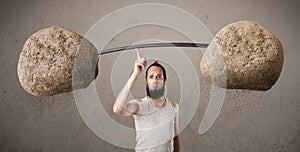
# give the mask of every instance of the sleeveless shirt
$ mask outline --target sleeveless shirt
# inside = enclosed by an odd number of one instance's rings
[[[174,134],[175,114],[175,109],[172,103],[167,98],[166,103],[164,107],[160,108],[154,107],[148,99],[147,97],[142,99],[141,110],[140,114],[137,119],[134,120],[135,124],[136,132],[136,149],[135,147],[136,152],[173,152],[173,140],[175,133]]]

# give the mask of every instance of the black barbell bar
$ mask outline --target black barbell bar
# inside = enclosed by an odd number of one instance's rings
[[[178,42],[180,43],[171,42],[169,43],[152,43],[142,44],[130,45],[119,47],[107,49],[99,51],[99,55],[101,55],[116,52],[127,50],[129,50],[137,48],[137,49],[141,48],[145,48],[162,47],[194,47],[203,48],[207,48],[209,44],[201,43],[186,43]]]

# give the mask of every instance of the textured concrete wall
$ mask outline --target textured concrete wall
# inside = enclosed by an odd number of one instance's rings
[[[300,23],[299,1],[295,0],[286,1],[282,0],[226,1],[193,0],[177,1],[158,0],[149,2],[163,3],[173,5],[190,12],[204,23],[213,35],[224,26],[230,23],[241,20],[255,20],[271,31],[282,43],[285,57],[283,70],[276,84],[269,91],[227,90],[222,109],[218,118],[208,132],[203,135],[198,134],[198,129],[209,100],[210,86],[203,78],[199,69],[199,63],[202,56],[201,52],[184,49],[184,51],[190,59],[198,74],[201,91],[197,111],[189,125],[181,133],[181,151],[188,151],[274,151],[283,151],[296,152],[300,151],[300,73],[298,65],[300,65],[299,55]],[[132,151],[132,150],[119,147],[109,143],[100,138],[91,131],[82,119],[76,106],[72,92],[48,97],[35,97],[25,92],[19,83],[16,70],[19,56],[24,43],[30,35],[40,29],[53,25],[60,25],[84,35],[100,18],[117,9],[130,5],[150,1],[132,1],[116,0],[108,1],[90,0],[86,1],[74,0],[55,0],[51,1],[41,0],[30,0],[26,1],[16,0],[6,0],[0,2],[0,68],[0,151],[8,152],[24,151],[28,152],[53,151],[61,152],[68,151],[88,151],[92,152],[101,151]],[[167,28],[152,26],[132,28],[119,34],[108,44],[106,48],[124,45],[147,39],[157,39],[169,41],[182,41],[187,40],[184,36]],[[115,120],[121,124],[133,128],[132,118],[113,115],[111,108],[114,100],[114,94],[110,86],[112,66],[119,54],[115,53],[108,55],[101,56],[101,62],[100,77],[96,78],[97,91],[103,102],[102,103],[107,113]],[[173,99],[179,99],[181,90],[176,73],[169,68],[170,73],[168,83],[168,96]],[[145,95],[143,90],[144,84],[143,79],[139,79],[133,93],[135,97]]]

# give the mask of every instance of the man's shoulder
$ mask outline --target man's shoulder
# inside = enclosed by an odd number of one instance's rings
[[[137,120],[139,118],[140,114],[142,111],[142,101],[143,103],[142,99],[135,99],[131,101],[133,102],[137,105],[138,109],[137,110],[133,115],[134,119]]]
[[[170,102],[171,100],[171,102],[174,107],[178,106],[178,103],[174,100],[169,99]]]
[[[137,112],[136,110],[137,113],[140,112],[142,103],[143,101],[140,99],[134,99],[128,102],[128,104],[129,104],[133,106],[133,105],[137,106]]]
[[[169,102],[170,100],[172,104],[176,111],[179,109],[179,104],[174,100],[169,99]]]

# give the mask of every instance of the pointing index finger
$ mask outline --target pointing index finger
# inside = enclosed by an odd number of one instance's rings
[[[141,59],[140,54],[137,48],[135,48],[135,49],[137,53],[137,59],[140,59],[140,57]]]

